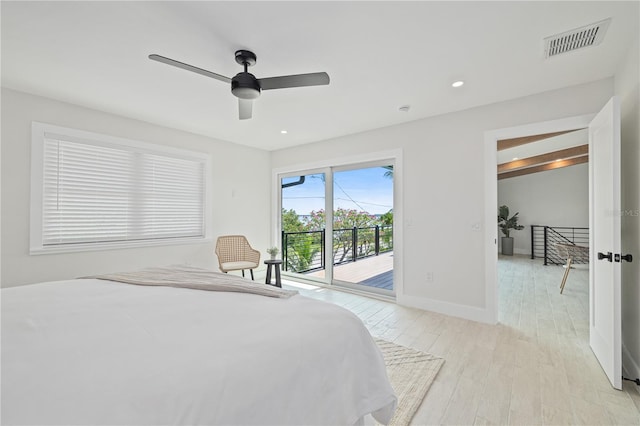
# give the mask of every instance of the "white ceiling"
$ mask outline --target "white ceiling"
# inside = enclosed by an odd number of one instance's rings
[[[638,2],[268,2],[2,2],[2,86],[216,138],[269,150],[336,137],[610,77],[625,54],[633,37],[638,37]],[[255,103],[252,120],[238,120],[237,100],[224,83],[147,59],[153,52],[231,77],[241,69],[233,57],[237,49],[254,50],[259,60],[251,70],[258,78],[301,73],[325,71],[331,76],[331,85],[266,91]],[[612,22],[602,44],[545,60],[542,38],[611,17]],[[467,84],[454,90],[450,84],[461,78]],[[399,105],[412,105],[408,113],[398,112]]]

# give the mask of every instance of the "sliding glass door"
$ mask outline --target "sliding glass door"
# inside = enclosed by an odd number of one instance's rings
[[[394,169],[392,160],[358,165],[325,168],[320,170],[304,171],[279,176],[281,213],[280,224],[284,271],[302,278],[321,281],[326,284],[338,285],[385,295],[394,295],[393,276],[393,205]]]

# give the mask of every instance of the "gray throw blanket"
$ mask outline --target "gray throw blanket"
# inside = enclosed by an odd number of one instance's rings
[[[115,281],[129,284],[155,286],[166,286],[201,290],[250,293],[270,297],[289,298],[299,292],[294,290],[287,290],[265,284],[257,283],[240,277],[184,265],[175,265],[177,266],[147,268],[139,271],[115,273],[83,277],[88,278]]]

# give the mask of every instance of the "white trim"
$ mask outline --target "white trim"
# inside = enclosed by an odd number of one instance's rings
[[[177,157],[182,157],[188,159],[209,159],[210,155],[203,152],[188,150],[180,148],[140,141],[114,136],[92,132],[70,128],[34,121],[32,124],[32,140],[37,133],[42,140],[45,133],[56,135],[64,135],[64,136],[91,142],[92,144],[106,146],[118,145],[128,147],[133,147],[147,152],[156,153],[160,152],[171,154]]]
[[[403,276],[404,272],[404,244],[403,240],[404,230],[404,173],[403,154],[402,150],[396,150],[393,155],[394,163],[394,202],[393,206],[394,212],[394,259],[393,263],[394,267],[393,279],[395,296],[397,301],[399,297],[404,297],[404,280]]]
[[[577,129],[587,128],[596,113],[578,116],[494,130],[486,131],[484,135],[485,153],[485,284],[485,299],[487,314],[493,324],[497,322],[499,309],[498,302],[497,246],[497,226],[496,222],[497,200],[497,140]]]
[[[30,254],[34,254],[38,248],[43,248],[42,240],[43,222],[43,187],[42,185],[44,172],[43,168],[44,158],[44,135],[45,131],[42,123],[32,122],[31,143],[30,198]]]
[[[334,276],[334,268],[333,261],[326,261],[329,259],[333,260],[334,258],[333,248],[334,216],[334,184],[333,167],[326,167],[325,170],[325,232],[325,251],[324,255],[325,263],[325,271],[324,282],[331,286]],[[326,244],[327,240],[332,241],[332,244]],[[355,246],[351,249],[355,252]],[[331,237],[327,239],[327,235]]]
[[[495,323],[492,319],[492,312],[484,308],[456,304],[433,299],[425,298],[414,296],[403,295],[400,297],[397,296],[397,303],[401,305],[417,308],[442,314],[490,324]]]
[[[398,149],[383,151],[371,152],[353,156],[333,158],[308,163],[304,163],[272,169],[272,206],[273,230],[272,241],[278,241],[280,233],[279,217],[282,208],[279,193],[279,178],[288,174],[302,171],[307,174],[315,170],[326,172],[327,169],[354,166],[370,163],[376,163],[386,160],[392,161],[394,166],[394,206],[394,259],[393,264],[394,270],[393,279],[396,298],[404,293],[403,278],[403,204],[403,149]]]
[[[201,152],[188,150],[133,140],[34,121],[32,122],[31,141],[30,222],[30,255],[36,255],[118,249],[151,246],[181,245],[188,244],[200,244],[212,241],[213,206],[211,184],[213,177],[211,155]],[[200,161],[204,163],[204,169],[205,178],[203,183],[204,201],[203,236],[132,241],[76,244],[66,246],[44,247],[42,238],[43,204],[43,167],[45,138],[56,135],[75,140],[88,142],[93,145],[108,146],[119,146],[131,148],[143,152],[169,154],[173,157]]]
[[[487,315],[487,322],[493,324],[497,323],[498,319],[498,277],[497,272],[498,250],[498,229],[496,220],[497,214],[497,144],[498,136],[489,132],[485,132],[485,223],[484,227],[485,237],[485,304]]]

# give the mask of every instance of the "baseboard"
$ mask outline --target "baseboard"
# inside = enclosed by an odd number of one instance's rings
[[[438,313],[484,323],[494,324],[491,313],[484,308],[480,308],[466,305],[461,305],[432,299],[413,296],[401,295],[396,295],[396,303],[400,305],[417,308]]]
[[[622,344],[622,368],[624,376],[633,379],[640,378],[640,367],[631,355],[624,344]],[[640,386],[635,386],[636,390],[640,393]]]

